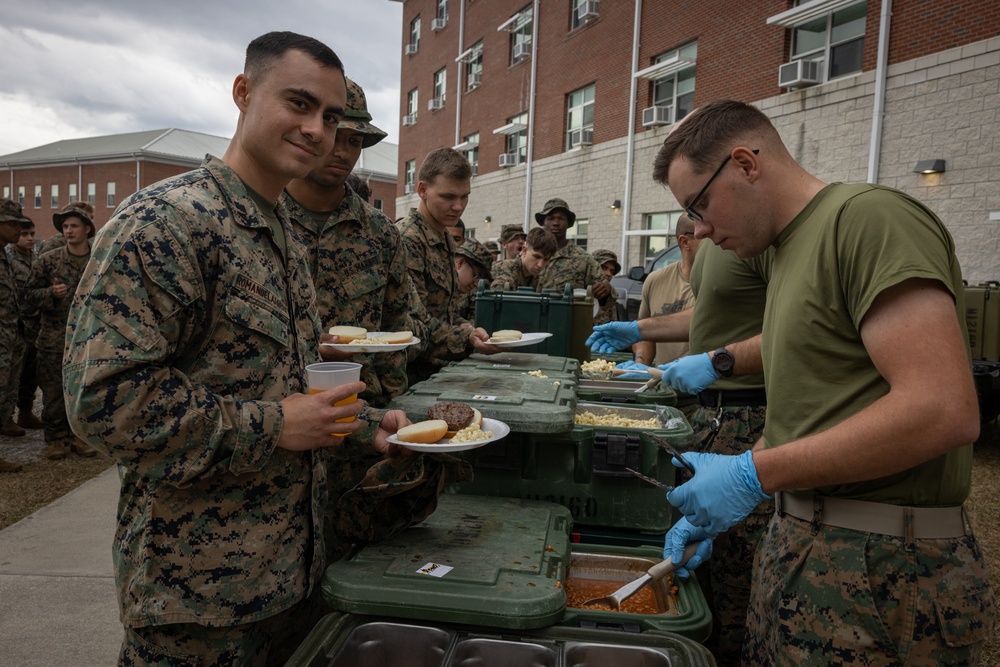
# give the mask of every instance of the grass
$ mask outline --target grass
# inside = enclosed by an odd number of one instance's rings
[[[56,461],[41,459],[25,463],[23,471],[16,473],[0,474],[0,529],[5,528],[61,497],[102,472],[112,465],[111,460],[101,455],[87,459],[71,455],[65,459]]]

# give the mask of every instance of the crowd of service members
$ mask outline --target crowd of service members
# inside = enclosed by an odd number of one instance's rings
[[[92,209],[74,202],[54,219],[66,245],[35,258],[23,289],[6,260],[4,334],[12,367],[34,341],[48,455],[104,453],[118,463],[122,487],[113,549],[124,636],[120,665],[158,664],[190,658],[209,664],[282,664],[319,618],[318,581],[329,556],[341,553],[346,538],[386,536],[417,514],[391,505],[393,488],[417,491],[425,509],[443,486],[442,460],[409,454],[386,439],[410,421],[388,401],[441,367],[472,352],[500,352],[470,318],[469,292],[484,278],[495,289],[589,287],[600,306],[590,345],[597,354],[633,348],[636,372],[655,362],[683,399],[700,443],[687,455],[696,472],[666,496],[684,515],[667,533],[664,554],[679,561],[689,542],[701,543],[679,577],[714,555],[709,577],[717,631],[711,647],[723,665],[974,665],[994,627],[994,599],[983,557],[964,512],[979,414],[961,323],[961,277],[951,237],[934,213],[902,192],[877,186],[822,183],[795,163],[765,114],[745,102],[715,101],[693,112],[666,137],[652,170],[687,212],[677,231],[683,261],[643,289],[643,320],[614,322],[616,296],[608,281],[621,268],[612,252],[587,253],[566,237],[576,217],[566,200],[551,197],[534,217],[537,227],[504,226],[496,249],[463,237],[461,217],[472,191],[472,170],[464,155],[444,147],[425,156],[416,180],[417,206],[394,224],[347,183],[362,150],[387,136],[372,123],[363,92],[328,46],[294,33],[269,33],[252,41],[232,91],[240,122],[226,155],[130,196],[95,238]],[[327,328],[341,323],[378,331],[413,331],[421,343],[393,353],[358,356],[333,350]],[[360,361],[363,382],[306,394],[304,367],[320,359]],[[26,219],[16,202],[3,201],[0,229],[16,254]],[[337,505],[361,486],[381,502]],[[657,343],[687,343],[688,353],[674,360]],[[40,321],[36,335],[25,327],[34,307]]]

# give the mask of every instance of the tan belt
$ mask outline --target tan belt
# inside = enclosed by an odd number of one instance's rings
[[[832,497],[800,496],[778,491],[775,495],[776,512],[804,520],[847,529],[910,539],[944,539],[955,538],[965,535],[967,530],[963,506],[941,507],[912,507]]]

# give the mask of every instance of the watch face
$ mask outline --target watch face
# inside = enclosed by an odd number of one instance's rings
[[[720,376],[727,377],[732,375],[735,360],[732,354],[723,347],[714,353],[712,360],[713,366]]]

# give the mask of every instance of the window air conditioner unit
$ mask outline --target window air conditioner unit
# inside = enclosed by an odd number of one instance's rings
[[[502,168],[517,166],[518,162],[518,153],[507,153],[499,155],[499,166]]]
[[[415,43],[410,43],[406,45],[405,50],[405,55],[415,55],[418,51],[419,44],[414,42]]]
[[[531,44],[528,40],[515,45],[513,51],[513,56],[514,60],[521,60],[519,59],[530,57],[531,53]]]
[[[579,129],[571,131],[570,135],[570,141],[571,147],[584,146],[588,146],[592,145],[593,135],[593,131],[590,129]]]
[[[433,19],[431,23],[431,27],[432,31],[438,31],[442,29],[447,26],[448,20],[447,16],[446,17]]]
[[[806,86],[821,83],[821,61],[815,60],[811,61],[803,60],[797,60],[781,65],[779,69],[779,87],[785,88]]]
[[[469,90],[477,88],[481,85],[481,80],[482,76],[481,72],[477,72],[468,75],[468,88]]]
[[[405,183],[404,186],[404,194],[407,195],[412,194],[414,191],[414,184],[412,183]]]
[[[402,117],[402,126],[410,126],[415,125],[416,121],[416,114],[409,114],[411,115],[406,115]]]
[[[436,97],[428,101],[428,107],[430,111],[439,110],[444,108],[445,104],[444,97]]]
[[[599,4],[598,0],[587,0],[580,4],[577,9],[577,19],[582,22],[599,17]]]
[[[654,127],[672,124],[672,116],[673,106],[653,106],[643,110],[642,123],[643,127]]]

